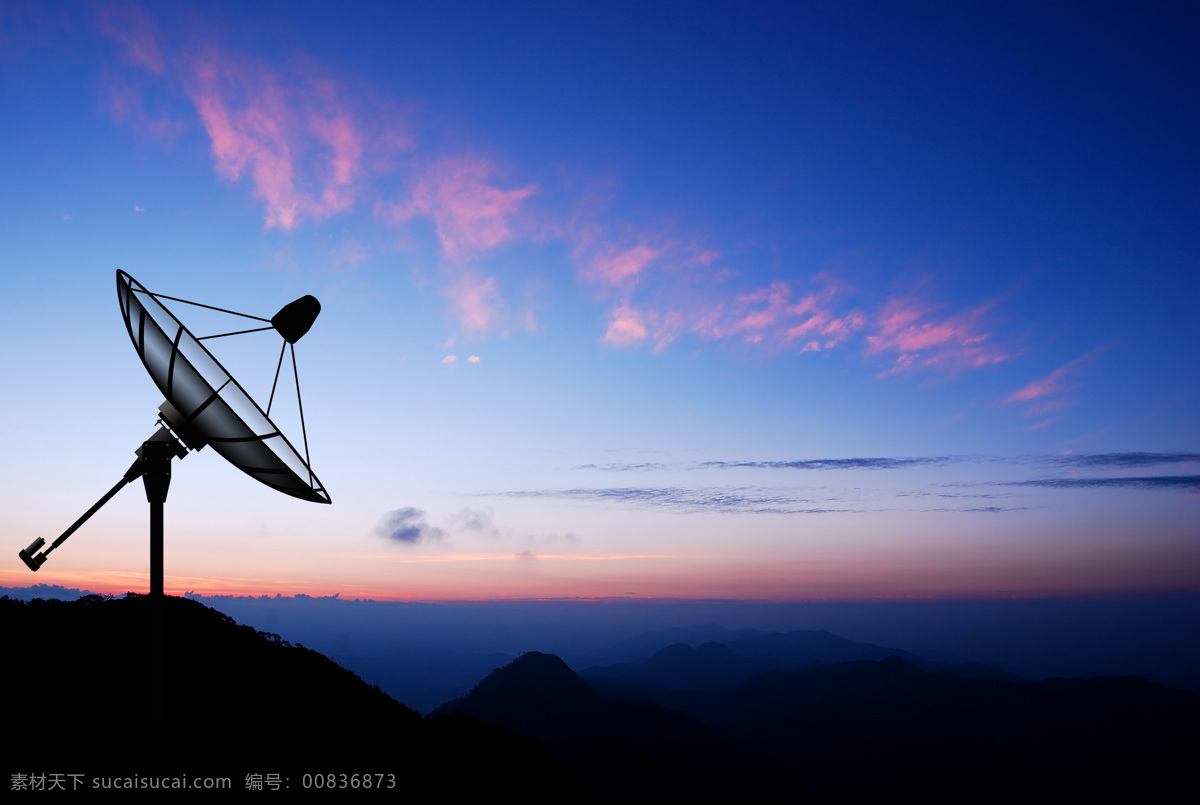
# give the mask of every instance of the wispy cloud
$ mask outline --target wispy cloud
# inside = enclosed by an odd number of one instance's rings
[[[1002,496],[994,493],[976,492],[953,492],[922,490],[898,492],[896,497],[911,497],[915,498],[930,497],[953,499],[995,499]],[[1003,496],[1011,496],[1018,493],[1005,493]]]
[[[143,69],[189,100],[210,140],[215,172],[225,180],[249,183],[253,195],[265,204],[264,227],[292,230],[306,220],[320,220],[352,209],[365,187],[369,167],[365,156],[368,140],[375,149],[410,148],[411,140],[394,126],[381,137],[368,136],[362,121],[363,113],[346,86],[299,58],[284,69],[231,52],[212,41],[204,42],[168,40],[146,13],[132,6],[102,8],[97,23],[100,32],[118,44],[126,62]],[[136,83],[109,81],[109,102],[114,116],[165,133],[174,125],[173,121],[146,113],[141,90]],[[371,164],[379,164],[379,154],[375,154]]]
[[[780,515],[855,513],[890,511],[994,514],[1029,510],[1034,507],[981,502],[1017,496],[1018,492],[946,492],[947,487],[973,487],[977,488],[1016,487],[1059,489],[1100,488],[1200,491],[1200,474],[1145,477],[1042,478],[951,483],[893,493],[897,501],[936,498],[963,501],[966,505],[936,506],[917,510],[904,505],[891,509],[861,504],[861,489],[834,490],[810,487],[802,491],[754,486],[666,486],[582,487],[554,489],[514,490],[480,493],[481,497],[550,498],[689,513],[771,514]],[[1029,456],[1006,458],[980,456],[938,457],[821,459],[790,461],[697,462],[692,464],[668,465],[656,463],[579,465],[576,469],[606,471],[660,471],[674,469],[684,471],[710,468],[826,471],[830,470],[871,471],[950,465],[958,462],[1058,465],[1074,461],[1076,466],[1125,468],[1170,464],[1188,464],[1200,459],[1200,453],[1114,453],[1085,456]]]
[[[376,213],[394,223],[403,223],[417,216],[428,216],[434,223],[443,252],[448,259],[457,260],[494,248],[514,238],[515,220],[525,199],[537,192],[538,188],[534,184],[506,189],[498,186],[499,166],[493,161],[467,154],[443,158],[430,165],[418,179],[409,199],[403,203],[377,206]]]
[[[1032,455],[1004,457],[976,455],[908,457],[856,457],[788,460],[600,463],[577,465],[576,470],[606,472],[690,472],[701,470],[804,472],[894,472],[968,464],[1005,464],[1020,467],[1103,469],[1132,469],[1160,466],[1186,466],[1200,464],[1200,453],[1119,452],[1098,454]],[[857,507],[846,508],[847,496],[855,498],[856,492],[837,493],[821,487],[809,487],[802,492],[745,486],[731,487],[649,487],[585,488],[504,493],[516,497],[556,497],[666,508],[682,511],[708,510],[755,513],[823,513],[877,510]],[[942,483],[893,493],[897,499],[935,498],[985,500],[1018,494],[979,491],[963,492],[946,491],[951,487],[982,489],[1001,487],[1169,489],[1197,491],[1200,475],[1162,475],[1151,477],[1049,477],[1026,479]],[[1000,512],[1024,510],[1021,506],[973,505],[924,509],[930,512]]]
[[[646,291],[655,298],[642,304],[627,300],[611,308],[605,343],[618,348],[630,348],[650,344],[658,352],[686,333],[705,341],[738,343],[778,351],[819,352],[837,347],[866,326],[867,316],[854,308],[838,307],[834,299],[847,290],[824,274],[813,279],[818,288],[808,293],[798,293],[791,282],[779,281],[752,290],[732,291],[723,286],[727,271],[714,265],[718,253],[700,251],[694,247],[685,249],[677,243],[655,253],[653,292]],[[621,273],[620,279],[631,286],[630,277],[642,276],[645,266],[639,262],[637,271]]]
[[[648,333],[647,322],[647,314],[624,304],[612,311],[610,322],[602,340],[611,346],[619,348],[633,347],[641,343],[646,337]]]
[[[1072,360],[1040,379],[1030,382],[1010,395],[1005,402],[1024,406],[1026,415],[1038,417],[1070,407],[1075,402],[1068,394],[1078,387],[1073,378],[1080,369],[1097,358],[1108,347],[1102,347]],[[1034,427],[1044,427],[1056,420],[1050,419]]]
[[[1076,361],[1072,361],[1049,374],[1045,377],[1030,383],[1015,392],[1008,398],[1008,402],[1016,403],[1021,402],[1029,402],[1053,395],[1061,395],[1065,390],[1065,382],[1068,375],[1076,365]]]
[[[846,298],[849,289],[826,274],[819,274],[811,281],[817,288],[806,293],[798,293],[791,283],[777,282],[718,301],[697,312],[691,330],[701,337],[713,340],[736,339],[748,344],[763,345],[777,349],[795,349],[804,352],[832,349],[866,326],[867,316],[855,308],[839,307],[838,300]]]
[[[964,457],[943,457],[865,457],[779,461],[709,461],[699,463],[701,467],[775,469],[816,470],[892,470],[920,466],[941,465],[960,462],[968,459]]]
[[[856,297],[855,289],[824,271],[815,275],[806,287],[783,279],[750,289],[728,287],[729,270],[717,263],[718,254],[672,244],[656,248],[615,254],[612,261],[586,267],[580,271],[587,279],[603,278],[626,291],[621,302],[611,308],[604,342],[616,348],[632,348],[652,344],[658,351],[684,333],[706,341],[736,343],[763,350],[820,353],[852,343],[862,344],[867,358],[891,357],[892,365],[880,373],[881,377],[917,370],[959,370],[991,366],[1009,359],[1010,353],[996,344],[984,326],[991,305],[983,305],[945,316],[933,306],[910,295],[887,300],[879,312],[872,315]],[[672,270],[685,256],[693,262],[688,271]],[[709,262],[697,261],[700,254],[712,256]]]
[[[375,528],[375,535],[405,544],[414,545],[428,539],[439,539],[446,533],[441,529],[429,524],[422,510],[412,507],[404,507],[384,514]]]
[[[666,468],[668,465],[660,463],[646,462],[641,463],[622,463],[590,464],[578,465],[572,468],[577,470],[624,471],[659,470]]]
[[[492,511],[488,509],[479,509],[464,507],[449,518],[447,526],[452,529],[460,531],[469,531],[489,535],[500,535],[500,529],[494,524]]]
[[[1028,402],[1054,394],[1060,394],[1063,390],[1063,383],[1070,365],[1059,368],[1040,380],[1034,381],[1015,392],[1006,400],[1011,403],[1022,402]]]
[[[483,273],[473,265],[482,254],[519,238],[523,201],[539,190],[535,184],[505,189],[499,185],[500,167],[493,161],[470,155],[458,155],[437,160],[420,175],[408,201],[392,204],[376,203],[375,216],[392,225],[403,224],[418,218],[427,218],[433,222],[444,263],[442,270],[448,280],[446,290],[459,325],[469,333],[480,334],[510,320],[508,306],[496,275]],[[537,328],[533,311],[527,310],[517,317],[519,325],[531,332]]]
[[[1084,488],[1121,488],[1155,490],[1162,489],[1177,489],[1200,492],[1200,475],[1183,476],[1118,477],[1098,478],[1047,478],[1008,482],[1004,482],[1000,485],[1015,486],[1040,487],[1061,489]]]
[[[495,496],[518,498],[553,498],[669,509],[681,512],[709,512],[775,514],[818,514],[844,512],[852,510],[815,507],[809,498],[750,487],[727,488],[635,487],[617,488],[585,488],[530,490],[518,490],[490,493]]]
[[[552,498],[612,505],[662,509],[683,514],[704,513],[787,515],[846,514],[888,511],[910,511],[958,513],[996,513],[1029,510],[1024,506],[964,506],[911,509],[906,507],[888,508],[860,505],[832,492],[821,493],[819,501],[812,496],[755,487],[621,487],[617,488],[587,488],[518,490],[490,493],[486,496],[521,498]],[[936,497],[983,499],[996,497],[988,494],[941,494]],[[932,493],[919,493],[915,496],[924,496]]]
[[[585,278],[615,286],[631,285],[637,279],[651,262],[662,253],[662,248],[654,248],[644,242],[629,248],[621,249],[612,247],[592,256],[581,272]]]
[[[1162,453],[1140,452],[1122,452],[1116,453],[1082,454],[1068,454],[1049,457],[1048,462],[1067,466],[1093,468],[1117,468],[1122,469],[1163,465],[1168,464],[1186,464],[1200,462],[1200,453]]]
[[[445,291],[452,301],[454,310],[461,325],[464,329],[473,333],[482,332],[493,326],[504,317],[505,305],[495,276],[481,276],[473,271],[468,270],[456,273]]]
[[[1199,463],[1200,453],[1182,452],[1167,453],[1131,451],[1093,454],[1056,454],[1026,455],[1005,457],[982,455],[893,457],[854,457],[778,460],[715,460],[670,464],[659,462],[595,463],[577,465],[572,469],[608,472],[715,469],[799,470],[803,471],[902,470],[913,468],[962,464],[1006,463],[1026,466],[1100,468],[1130,468]]]
[[[913,297],[899,297],[888,301],[874,323],[875,332],[866,338],[868,355],[894,355],[892,366],[880,374],[887,376],[924,368],[963,369],[993,365],[1007,360],[1010,356],[990,341],[990,335],[982,330],[982,322],[990,307],[985,305],[951,316],[940,316],[934,307]]]
[[[169,141],[188,128],[187,122],[156,97],[152,103],[147,97],[147,89],[139,83],[107,72],[100,79],[100,88],[107,111],[114,121],[127,126],[152,140]]]
[[[233,181],[250,180],[254,196],[265,202],[265,227],[292,230],[305,218],[317,220],[351,210],[362,187],[364,138],[353,111],[344,104],[342,88],[326,77],[310,76],[284,78],[268,66],[209,48],[185,60],[189,68],[183,83],[210,138],[216,171],[221,177]]]
[[[105,4],[97,8],[96,23],[101,33],[121,45],[124,58],[132,65],[144,68],[155,74],[162,74],[166,68],[166,62],[159,48],[157,26],[153,18],[142,9],[133,5]]]
[[[938,513],[1002,513],[1018,511],[1028,511],[1031,507],[1013,507],[991,506],[985,506],[983,507],[956,507],[924,509],[923,512]]]

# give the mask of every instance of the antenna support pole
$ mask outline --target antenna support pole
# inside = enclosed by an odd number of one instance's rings
[[[170,461],[175,454],[176,442],[163,428],[143,444],[140,453],[144,471],[142,475],[147,499],[151,506],[150,523],[151,540],[150,553],[150,594],[163,596],[163,508],[169,489],[171,472]],[[166,439],[156,438],[165,433]]]
[[[144,471],[142,475],[147,499],[150,504],[150,697],[150,720],[155,723],[164,722],[164,668],[164,505],[169,490],[171,471],[170,461],[181,451],[187,453],[165,427],[160,429],[144,443],[139,452]]]

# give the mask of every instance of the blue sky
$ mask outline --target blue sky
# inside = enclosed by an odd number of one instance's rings
[[[591,9],[532,3],[170,5],[14,3],[0,4],[0,251],[4,394],[3,533],[13,548],[0,583],[30,582],[15,552],[40,534],[50,540],[119,478],[162,402],[127,340],[114,296],[114,270],[123,269],[154,291],[263,316],[309,292],[324,310],[297,350],[312,464],[334,499],[331,507],[300,503],[255,483],[206,450],[178,465],[167,508],[167,589],[428,598],[605,596],[779,599],[1047,595],[1193,589],[1200,583],[1200,359],[1199,16],[1185,4],[607,4]],[[50,559],[37,580],[116,592],[145,586],[146,504],[139,489],[124,491]],[[268,333],[208,343],[253,395],[267,397],[279,346]],[[174,311],[198,333],[225,323],[187,308]],[[297,444],[298,416],[284,409],[277,421]]]

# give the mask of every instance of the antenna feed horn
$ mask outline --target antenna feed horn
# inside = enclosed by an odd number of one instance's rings
[[[36,572],[46,560],[46,553],[36,553],[45,543],[44,538],[38,537],[28,548],[20,551],[19,554],[22,560],[31,570]]]

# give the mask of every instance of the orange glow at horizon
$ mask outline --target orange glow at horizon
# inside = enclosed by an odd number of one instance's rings
[[[306,574],[227,576],[167,572],[165,590],[173,596],[193,592],[206,596],[334,596],[385,601],[469,601],[562,599],[585,600],[647,600],[860,601],[864,600],[1048,598],[1200,590],[1194,562],[1183,545],[1173,550],[1134,556],[1053,557],[1032,556],[998,565],[982,555],[940,560],[930,557],[910,557],[903,564],[878,556],[855,561],[824,559],[730,562],[703,556],[633,555],[608,556],[479,554],[436,556],[393,556],[372,565],[373,572],[364,574],[358,561],[316,578]],[[0,569],[0,586],[58,585],[112,596],[148,590],[148,573],[105,570],[87,572],[43,570],[36,574]],[[398,567],[420,565],[420,574],[393,573]]]

